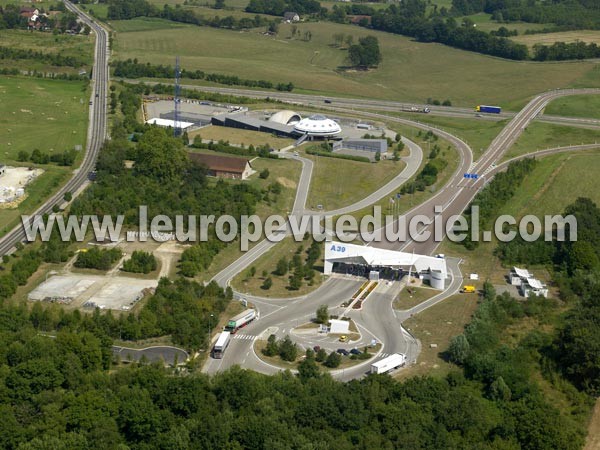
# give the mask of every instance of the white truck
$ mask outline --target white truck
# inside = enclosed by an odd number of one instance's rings
[[[405,365],[406,361],[406,356],[400,353],[396,353],[389,356],[383,359],[372,364],[371,367],[370,373],[375,374],[382,374],[390,371],[397,368]]]
[[[245,326],[256,318],[257,316],[256,310],[252,309],[248,309],[237,315],[228,321],[228,323],[225,327],[225,331],[232,333],[230,334],[235,334],[239,329]]]
[[[220,334],[212,350],[212,357],[216,359],[221,359],[225,351],[229,344],[230,340],[231,333],[228,331],[224,331],[220,333]]]

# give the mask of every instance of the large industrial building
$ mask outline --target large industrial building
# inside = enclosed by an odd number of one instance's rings
[[[339,266],[350,265],[357,265],[362,266],[371,271],[391,269],[397,271],[410,272],[422,279],[429,281],[432,287],[438,289],[444,289],[448,273],[445,259],[431,256],[381,249],[368,246],[329,241],[325,243],[325,253],[324,274],[332,274]]]

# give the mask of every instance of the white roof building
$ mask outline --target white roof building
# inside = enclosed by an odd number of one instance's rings
[[[175,128],[176,124],[174,120],[159,118],[153,118],[146,121],[147,124],[155,125],[163,127],[170,127]],[[184,130],[194,125],[194,123],[188,122],[179,121],[178,124],[180,129]]]
[[[339,263],[363,265],[371,267],[377,267],[399,269],[409,271],[413,271],[421,275],[425,275],[425,278],[429,277],[432,287],[443,289],[444,285],[444,281],[448,275],[445,258],[437,258],[432,256],[416,254],[383,249],[367,246],[331,241],[325,243],[325,255],[324,274],[331,274],[332,272],[334,263]]]
[[[315,114],[307,118],[302,119],[298,123],[294,125],[294,131],[298,134],[308,134],[309,136],[326,137],[332,137],[341,133],[341,127],[337,122],[324,116],[319,114]]]
[[[521,269],[517,267],[513,267],[508,276],[510,284],[516,286],[520,287],[521,294],[525,297],[532,295],[541,295],[547,298],[548,294],[548,290],[546,285],[534,277],[534,275],[525,269]]]

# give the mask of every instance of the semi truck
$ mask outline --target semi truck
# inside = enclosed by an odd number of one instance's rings
[[[256,318],[257,316],[256,310],[252,309],[248,309],[237,315],[228,321],[228,323],[225,327],[225,331],[232,333],[230,334],[235,334],[239,329],[245,326]]]
[[[426,114],[430,112],[430,108],[428,107],[421,108],[413,107],[403,107],[403,112],[407,112],[424,113]]]
[[[478,105],[475,109],[476,112],[487,113],[500,114],[501,112],[501,107],[496,106]]]
[[[389,356],[383,359],[372,364],[371,367],[370,373],[375,374],[381,374],[386,373],[392,370],[405,365],[406,361],[406,356],[400,353],[396,353]]]
[[[231,333],[228,331],[224,331],[220,333],[220,334],[213,348],[211,353],[213,358],[218,359],[222,359],[223,355],[229,344],[230,340]]]

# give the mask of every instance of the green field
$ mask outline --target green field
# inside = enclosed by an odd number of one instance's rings
[[[317,288],[322,282],[324,278],[321,271],[316,273],[314,279],[314,284],[310,287],[304,279],[300,289],[295,291],[287,289],[289,282],[289,277],[291,273],[281,276],[276,275],[272,273],[276,268],[277,263],[281,258],[285,258],[290,262],[300,245],[304,248],[300,255],[303,262],[306,258],[305,250],[310,246],[306,241],[302,242],[296,242],[291,236],[287,236],[251,265],[256,269],[256,273],[253,277],[249,275],[249,268],[235,276],[232,281],[232,287],[238,291],[271,298],[277,298],[296,297],[308,294]],[[263,271],[267,271],[267,276],[272,278],[273,284],[269,290],[265,290],[260,287],[264,281]],[[315,264],[322,267],[322,258]]]
[[[73,82],[32,78],[2,77],[0,81],[0,147],[2,151],[0,163],[10,165],[15,164],[19,150],[30,152],[36,148],[46,152],[61,152],[80,144],[85,149],[87,135],[89,91],[82,82]],[[31,213],[49,193],[55,190],[61,184],[67,180],[72,168],[58,167],[53,165],[41,166],[46,171],[27,190],[28,198],[14,210],[2,210],[0,217],[0,234],[4,234],[8,228],[15,225],[20,214]]]
[[[547,114],[551,114],[563,116],[589,118],[593,118],[600,119],[600,95],[577,95],[557,99],[552,101],[546,108],[544,112]]]
[[[85,148],[88,117],[88,107],[89,91],[83,82],[13,77],[1,77],[0,82],[0,145],[3,150],[2,158],[4,162],[12,163],[16,161],[18,152],[22,150],[30,152],[35,148],[49,152],[61,152],[80,144]]]
[[[570,86],[585,78],[585,84],[600,86],[600,78],[585,76],[597,65],[591,62],[558,63],[546,64],[508,61],[454,49],[443,45],[418,43],[406,37],[368,30],[354,26],[320,22],[298,24],[299,31],[312,31],[312,41],[289,40],[289,25],[281,25],[278,37],[263,36],[259,31],[240,32],[176,24],[160,20],[136,19],[111,23],[117,31],[114,47],[114,56],[119,59],[136,58],[156,64],[174,64],[174,56],[179,54],[183,68],[239,75],[248,78],[284,82],[291,81],[298,87],[295,91],[374,98],[424,101],[428,98],[451,98],[456,105],[471,106],[481,103],[500,103],[507,109],[520,108],[530,96],[552,88]],[[346,65],[347,51],[332,47],[333,37],[337,33],[351,34],[356,38],[370,34],[379,38],[384,60],[378,69],[366,72],[341,71],[340,67]]]
[[[520,34],[524,33],[527,30],[536,30],[551,26],[551,24],[544,24],[521,22],[516,22],[502,23],[492,20],[492,15],[485,13],[472,14],[474,15],[465,16],[461,19],[467,18],[472,20],[478,30],[486,32],[495,31],[501,27],[505,27],[510,31],[516,30]],[[514,41],[520,38],[513,37]]]
[[[576,42],[593,43],[600,44],[600,31],[584,30],[549,33],[527,35],[512,37],[511,39],[515,41],[526,45],[531,48],[536,44],[549,45],[559,42],[571,43]]]
[[[477,160],[493,140],[507,124],[509,120],[495,121],[478,119],[478,118],[469,119],[421,114],[399,114],[394,115],[405,118],[432,125],[455,136],[460,138],[470,146],[473,152],[473,160]]]
[[[574,145],[600,143],[600,130],[588,129],[552,124],[541,122],[534,122],[527,127],[517,141],[504,156],[503,161],[513,157],[543,149]]]
[[[64,66],[60,67],[49,66],[42,61],[37,61],[34,59],[28,59],[16,61],[0,59],[0,67],[11,68],[15,67],[20,69],[29,70],[37,70],[45,72],[77,73],[82,69],[89,72],[93,62],[93,57],[94,35],[53,35],[49,33],[31,32],[23,30],[4,30],[0,29],[0,45],[7,47],[62,55],[74,57],[81,61],[85,64],[79,68],[73,68]]]
[[[331,158],[319,156],[303,155],[314,162],[309,195],[307,199],[307,209],[317,209],[317,205],[322,205],[325,210],[332,210],[351,205],[367,196],[381,187],[398,175],[405,168],[405,163],[401,161],[383,160],[377,163],[369,163]]]

